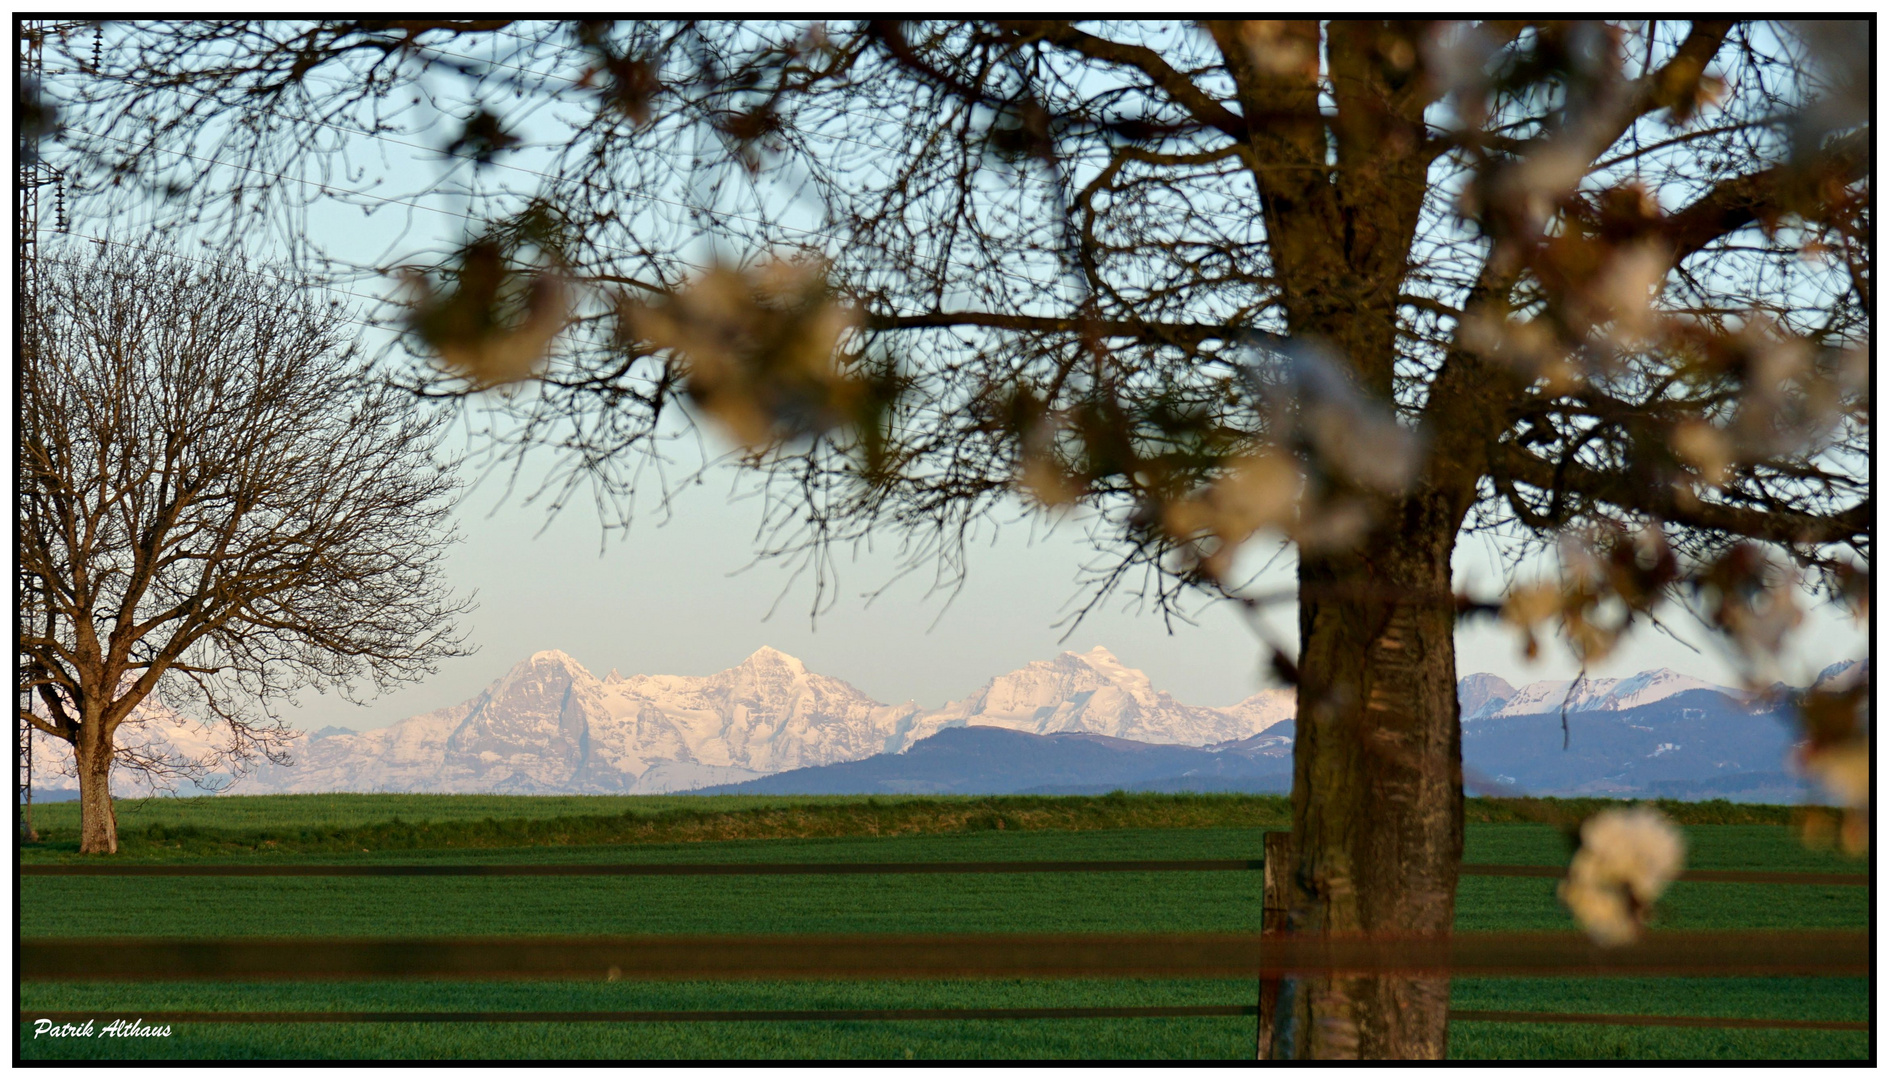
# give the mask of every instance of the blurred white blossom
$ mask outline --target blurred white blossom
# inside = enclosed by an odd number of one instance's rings
[[[772,259],[750,268],[715,266],[657,303],[626,302],[624,320],[642,339],[678,355],[688,394],[739,445],[756,451],[779,440],[821,433],[845,423],[857,409],[866,387],[842,360],[844,342],[859,324],[860,312],[831,294],[824,261]]]
[[[1558,888],[1558,895],[1590,937],[1602,945],[1623,945],[1635,940],[1652,905],[1684,867],[1685,845],[1682,835],[1662,814],[1648,806],[1604,811],[1588,819],[1581,827],[1581,846],[1570,863],[1568,876]]]
[[[1833,799],[1847,808],[1866,808],[1869,804],[1869,785],[1870,771],[1868,740],[1856,739],[1806,753],[1803,758],[1805,767]]]
[[[1286,20],[1250,20],[1240,23],[1239,38],[1254,66],[1271,78],[1315,78],[1318,71],[1319,38],[1316,30]],[[1407,60],[1402,66],[1407,69],[1411,65]]]
[[[1261,451],[1234,459],[1219,480],[1206,490],[1166,506],[1165,525],[1171,535],[1194,547],[1202,566],[1218,580],[1225,580],[1237,549],[1262,528],[1287,528],[1292,523],[1303,486],[1303,476],[1291,459],[1281,454]]]

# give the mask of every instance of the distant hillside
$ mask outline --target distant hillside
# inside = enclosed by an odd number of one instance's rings
[[[1787,705],[1756,709],[1714,690],[1687,690],[1642,706],[1569,712],[1568,748],[1563,749],[1560,711],[1489,717],[1464,723],[1466,788],[1473,794],[1727,799],[1748,802],[1800,802],[1811,794],[1803,781],[1783,771],[1796,731]],[[1033,734],[981,726],[946,729],[897,754],[881,754],[858,761],[794,770],[740,783],[704,789],[704,793],[793,794],[1094,794],[1115,790],[1282,793],[1290,790],[1293,723],[1288,720],[1250,738],[1198,748],[1151,744],[1084,733]]]
[[[1690,690],[1627,709],[1571,711],[1567,719],[1566,749],[1559,710],[1465,721],[1463,731],[1464,766],[1483,794],[1646,796],[1686,799],[1722,798],[1756,802],[1797,802],[1807,797],[1807,785],[1783,770],[1797,736],[1794,716],[1787,705],[1753,709],[1735,698],[1710,690]]]
[[[1286,792],[1290,785],[1290,738],[1257,736],[1238,749],[1205,749],[1153,744],[1086,733],[1034,734],[985,725],[945,729],[899,754],[881,754],[859,761],[794,770],[737,784],[704,789],[703,794],[1089,794],[1113,790]]]

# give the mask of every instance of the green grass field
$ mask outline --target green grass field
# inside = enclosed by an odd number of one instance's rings
[[[1283,801],[1242,796],[995,800],[621,799],[387,796],[158,800],[120,810],[128,858],[140,861],[784,862],[1256,858],[1265,830],[1283,824]],[[21,936],[144,935],[1185,931],[1258,929],[1261,874],[1235,871],[1190,873],[619,878],[21,878]],[[635,1024],[387,1024],[193,1025],[167,1039],[38,1040],[22,1025],[23,1058],[288,1058],[1238,1058],[1251,1054],[1251,1018],[1166,1019]],[[148,1010],[576,1010],[1245,1004],[1254,996],[1251,982],[1218,980],[1010,981],[845,983],[635,983],[23,984],[23,1010],[98,1010],[101,1019]],[[1741,979],[1458,979],[1455,1008],[1867,1020],[1867,979]],[[1451,1027],[1452,1055],[1463,1058],[1860,1058],[1869,1055],[1868,1033],[1644,1028],[1462,1022]],[[1660,904],[1657,926],[1702,929],[1867,927],[1867,888],[1679,883]],[[1690,867],[1859,871],[1861,864],[1799,845],[1781,807],[1736,811],[1761,824],[1689,824]],[[1458,926],[1466,930],[1570,928],[1549,879],[1469,877],[1460,886]],[[1471,824],[1468,862],[1563,864],[1569,842],[1553,824]],[[74,859],[53,807],[40,807],[48,844],[21,852],[26,863]],[[742,838],[595,844],[584,841],[625,829]],[[374,835],[401,841],[366,853],[341,846]],[[1708,806],[1696,815],[1712,822],[1732,815]]]
[[[983,796],[649,796],[319,795],[123,800],[118,808],[121,857],[163,860],[330,853],[449,852],[478,849],[864,836],[960,835],[982,831],[1083,831],[1130,828],[1184,830],[1214,827],[1283,828],[1289,824],[1290,807],[1284,796],[1122,794],[1090,797]],[[1567,830],[1611,801],[1594,799],[1477,799],[1468,800],[1467,817],[1472,824],[1547,823]],[[1716,802],[1660,802],[1661,808],[1682,824],[1785,825],[1794,820],[1792,808]],[[34,808],[43,842],[26,853],[32,859],[75,857],[78,844],[78,804],[57,802]]]

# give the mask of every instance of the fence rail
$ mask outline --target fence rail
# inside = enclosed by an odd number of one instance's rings
[[[64,876],[631,876],[1071,873],[1122,872],[1243,871],[1261,869],[1260,860],[1115,860],[1109,861],[822,863],[434,864],[105,864],[69,864],[22,867],[23,874]]]
[[[490,876],[650,876],[1079,873],[1226,871],[1262,871],[1264,860],[1149,860],[986,862],[802,863],[432,864],[20,864],[22,876],[246,877],[251,876],[323,877]],[[1679,881],[1830,886],[1869,886],[1872,878],[1864,874],[1727,870],[1690,870],[1680,873]],[[1463,864],[1458,871],[1463,876],[1563,877],[1566,868],[1557,866],[1498,864]]]
[[[1256,1016],[1257,1005],[1232,1005],[1091,1007],[927,1008],[789,1010],[510,1011],[332,1011],[228,1012],[163,1010],[136,1013],[135,1019],[143,1024],[224,1023],[588,1023],[807,1022],[873,1021],[1187,1018]],[[1450,1010],[1450,1022],[1483,1022],[1855,1031],[1868,1031],[1869,1022],[1765,1018],[1660,1016],[1636,1014],[1589,1014],[1470,1010]],[[79,1023],[101,1017],[101,1012],[64,1010],[33,1012],[20,1011],[19,1022]]]
[[[1445,937],[1306,937],[1247,934],[1022,934],[717,936],[694,935],[468,938],[307,937],[271,939],[27,939],[19,942],[19,979],[158,981],[355,979],[609,980],[849,979],[1227,977],[1273,978],[1316,973],[1485,976],[1752,975],[1867,975],[1872,955],[1867,931],[1670,931],[1649,933],[1630,947],[1602,948],[1576,932],[1471,932]]]

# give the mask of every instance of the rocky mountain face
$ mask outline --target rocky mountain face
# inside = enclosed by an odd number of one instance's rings
[[[1500,703],[1514,697],[1516,690],[1507,681],[1491,674],[1473,674],[1459,680],[1458,695],[1462,716],[1466,718],[1480,713],[1493,702]]]
[[[708,677],[638,675],[603,685],[606,707],[616,723],[602,738],[618,753],[623,771],[638,771],[659,761],[770,773],[805,766],[860,758],[906,747],[920,710],[914,701],[894,706],[880,704],[842,680],[808,671],[800,660],[765,646],[736,667]]]

